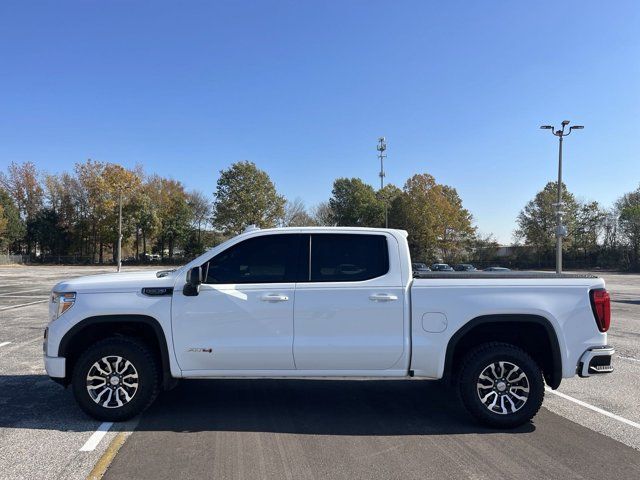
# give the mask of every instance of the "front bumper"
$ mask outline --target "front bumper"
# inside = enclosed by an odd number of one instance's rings
[[[584,352],[580,359],[577,368],[577,372],[579,376],[585,378],[593,375],[609,373],[613,372],[612,357],[616,351],[612,346],[605,345],[606,346],[593,347]]]
[[[48,375],[53,378],[65,378],[66,370],[66,359],[63,357],[50,357],[45,355],[44,357],[45,369]]]

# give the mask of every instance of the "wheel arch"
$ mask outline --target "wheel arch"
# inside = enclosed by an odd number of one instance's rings
[[[153,317],[145,315],[122,314],[124,315],[105,315],[88,317],[79,322],[66,332],[58,345],[58,356],[66,358],[66,367],[65,378],[61,379],[65,385],[69,383],[75,363],[84,350],[97,341],[104,338],[122,336],[129,336],[142,339],[153,351],[154,355],[159,363],[161,374],[161,385],[166,389],[171,387],[173,380],[171,374],[168,347],[164,331],[158,320]]]
[[[460,365],[461,357],[471,348],[487,341],[503,341],[517,345],[527,351],[541,367],[546,383],[553,389],[559,388],[562,378],[562,356],[556,330],[548,319],[540,315],[524,314],[499,314],[495,315],[485,315],[477,317],[468,322],[453,334],[448,343],[445,356],[444,378],[451,381]]]

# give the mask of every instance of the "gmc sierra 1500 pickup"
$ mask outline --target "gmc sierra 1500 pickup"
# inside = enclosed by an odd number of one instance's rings
[[[606,344],[610,319],[610,301],[602,279],[588,275],[562,275],[539,273],[428,272],[413,280],[406,232],[388,229],[311,227],[307,228],[250,229],[216,247],[176,271],[120,273],[83,277],[60,282],[53,288],[44,343],[44,361],[48,375],[65,386],[70,384],[81,409],[97,419],[113,421],[128,419],[147,408],[161,390],[170,388],[178,379],[235,377],[408,377],[449,380],[457,388],[464,406],[479,422],[498,427],[514,427],[530,420],[542,405],[545,383],[555,390],[563,378],[612,372],[613,348]]]

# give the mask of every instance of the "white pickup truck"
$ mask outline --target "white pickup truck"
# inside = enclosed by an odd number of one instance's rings
[[[434,272],[421,279],[413,279],[406,231],[386,229],[308,227],[304,228],[252,229],[219,245],[176,271],[121,273],[81,277],[56,284],[50,302],[50,321],[45,332],[44,359],[48,375],[65,386],[71,384],[78,403],[87,414],[102,420],[117,421],[132,417],[147,408],[161,390],[171,388],[180,378],[263,377],[411,377],[429,380],[446,379],[455,385],[467,410],[483,424],[509,428],[531,420],[542,404],[545,383],[555,390],[563,378],[612,372],[613,349],[606,344],[610,318],[610,301],[602,279],[587,275],[502,273]]]

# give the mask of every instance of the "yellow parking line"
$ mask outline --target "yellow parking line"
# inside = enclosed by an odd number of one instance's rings
[[[119,450],[126,440],[128,432],[119,432],[112,441],[87,477],[87,480],[100,480],[103,476]]]

